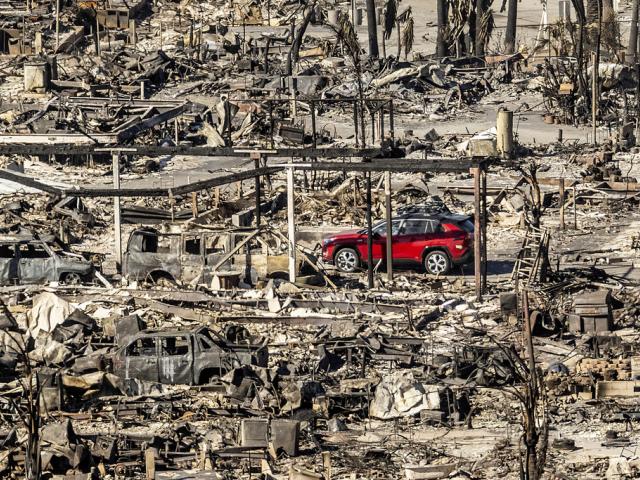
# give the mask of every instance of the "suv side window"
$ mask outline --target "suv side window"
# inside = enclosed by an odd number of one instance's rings
[[[160,337],[159,340],[160,340],[161,354],[163,356],[175,356],[186,355],[189,351],[189,338],[186,336],[177,336],[175,337]]]
[[[22,258],[26,258],[30,259],[37,258],[41,259],[50,258],[50,255],[43,245],[39,243],[29,243],[27,244],[22,244],[19,246],[20,256]]]
[[[402,220],[392,220],[392,236],[398,235],[401,229]],[[378,234],[382,236],[386,236],[386,222],[383,222],[375,228],[372,232]]]
[[[200,255],[201,251],[201,240],[200,236],[184,236],[184,253],[194,255]]]
[[[426,232],[427,234],[436,233],[440,233],[442,232],[442,228],[440,222],[433,220],[428,220],[427,223],[426,228]]]
[[[0,258],[11,258],[11,259],[15,257],[15,250],[14,245],[10,244],[2,244],[4,245],[0,245]]]
[[[144,337],[146,338],[140,338],[138,339],[127,347],[127,355],[132,357],[137,356],[156,356],[155,338]]]
[[[425,234],[427,231],[427,227],[428,221],[423,219],[407,219],[404,224],[400,235],[414,235]]]

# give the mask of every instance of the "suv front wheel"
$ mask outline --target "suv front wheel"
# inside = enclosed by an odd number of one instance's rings
[[[425,257],[424,262],[425,269],[429,274],[438,275],[445,274],[449,272],[451,265],[448,255],[444,252],[439,250],[429,252]]]
[[[349,248],[341,248],[336,254],[334,258],[334,263],[337,268],[341,271],[347,273],[351,273],[355,271],[359,266],[360,262],[358,254],[355,249]]]
[[[72,285],[74,286],[81,285],[83,282],[82,276],[78,273],[74,272],[70,272],[63,274],[61,277],[62,282],[66,285]]]

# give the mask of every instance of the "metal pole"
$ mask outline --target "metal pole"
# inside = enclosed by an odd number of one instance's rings
[[[293,159],[290,160],[291,165],[287,170],[287,215],[288,227],[289,249],[289,279],[292,283],[296,281],[296,250],[295,227],[295,218],[294,203],[295,199],[294,194],[294,174]]]
[[[311,116],[312,139],[313,147],[316,148],[317,146],[316,122],[315,107],[315,100],[310,100]]]
[[[592,88],[592,144],[597,146],[597,116],[598,94],[598,68],[597,53],[593,53]]]
[[[120,273],[122,262],[122,243],[120,197],[115,195],[113,199],[114,205],[114,227],[115,245],[116,269]],[[116,190],[120,188],[120,181],[119,162],[120,152],[112,152],[112,162],[113,182],[113,186]]]
[[[529,363],[530,373],[533,381],[536,374],[535,368],[534,347],[531,333],[532,329],[531,321],[529,311],[528,292],[525,288],[522,293],[523,311],[523,320],[524,318],[523,326],[525,341]]]
[[[559,203],[560,209],[559,213],[560,217],[560,227],[563,231],[565,228],[565,203],[564,199],[565,195],[565,179],[560,177],[559,182]]]
[[[259,228],[261,223],[261,188],[260,175],[255,176],[255,191],[256,199],[255,210],[255,214],[256,228]],[[260,169],[260,154],[255,154],[254,163],[256,169]],[[254,156],[254,154],[251,155]]]
[[[394,111],[393,100],[389,100],[389,106],[390,120],[389,118],[390,126],[390,136],[393,144],[395,139],[394,124]]]
[[[391,173],[387,170],[384,174],[385,202],[386,232],[386,257],[387,281],[393,281],[393,269],[392,246],[392,215],[391,192]]]
[[[573,209],[574,225],[574,229],[578,230],[577,229],[577,203],[576,190],[576,186],[574,182],[573,189]]]
[[[482,266],[481,270],[482,276],[482,294],[486,293],[487,285],[487,246],[486,242],[487,234],[486,236],[487,218],[487,185],[486,172],[482,166],[481,171],[481,176],[482,182],[481,187],[481,197],[482,213],[481,224],[482,226],[481,231],[482,245],[481,243],[482,260],[481,264]]]
[[[475,285],[476,297],[478,301],[482,301],[481,262],[481,252],[482,232],[481,219],[480,196],[480,169],[477,167],[471,169],[474,176],[474,258],[474,265]]]
[[[58,51],[60,42],[60,6],[61,0],[56,0],[56,26],[55,24],[56,32],[56,52]]]
[[[633,0],[632,10],[631,15],[631,21],[629,35],[629,42],[627,52],[626,59],[628,63],[636,63],[637,46],[638,30],[638,10],[639,4],[638,0]]]
[[[371,172],[365,172],[366,180],[366,211],[367,233],[367,268],[368,288],[374,288],[373,267],[373,255],[372,248],[373,250],[372,217],[371,209],[372,205],[371,182]]]
[[[354,100],[353,105],[354,120],[355,134],[355,145],[357,149],[359,137],[358,130],[358,113],[357,100]]]

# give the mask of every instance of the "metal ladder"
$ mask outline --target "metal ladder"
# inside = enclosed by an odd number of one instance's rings
[[[515,262],[512,274],[512,280],[517,280],[527,286],[540,281],[544,263],[548,261],[547,254],[550,236],[546,229],[540,229],[530,226],[525,235],[522,245]]]

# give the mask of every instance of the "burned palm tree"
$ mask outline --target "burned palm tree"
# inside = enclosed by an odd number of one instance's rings
[[[399,3],[399,0],[386,0],[384,7],[384,16],[383,39],[382,45],[383,47],[383,54],[386,58],[386,40],[390,39],[392,32],[396,24],[396,20]]]
[[[405,13],[403,24],[402,41],[404,48],[405,60],[407,60],[408,53],[412,49],[414,38],[414,22],[410,6]]]
[[[365,145],[364,105],[364,90],[362,80],[361,49],[357,35],[353,25],[346,14],[340,12],[338,18],[337,26],[329,25],[334,31],[340,44],[341,43],[346,53],[352,60],[356,74],[356,82],[358,90],[358,106],[361,129],[361,144],[364,149]]]
[[[384,13],[383,48],[383,53],[386,58],[386,47],[385,40],[389,39],[395,28],[397,35],[397,58],[400,59],[403,44],[405,47],[405,60],[413,45],[414,37],[414,24],[411,7],[407,7],[402,13],[398,14],[399,0],[387,0],[385,4]]]

